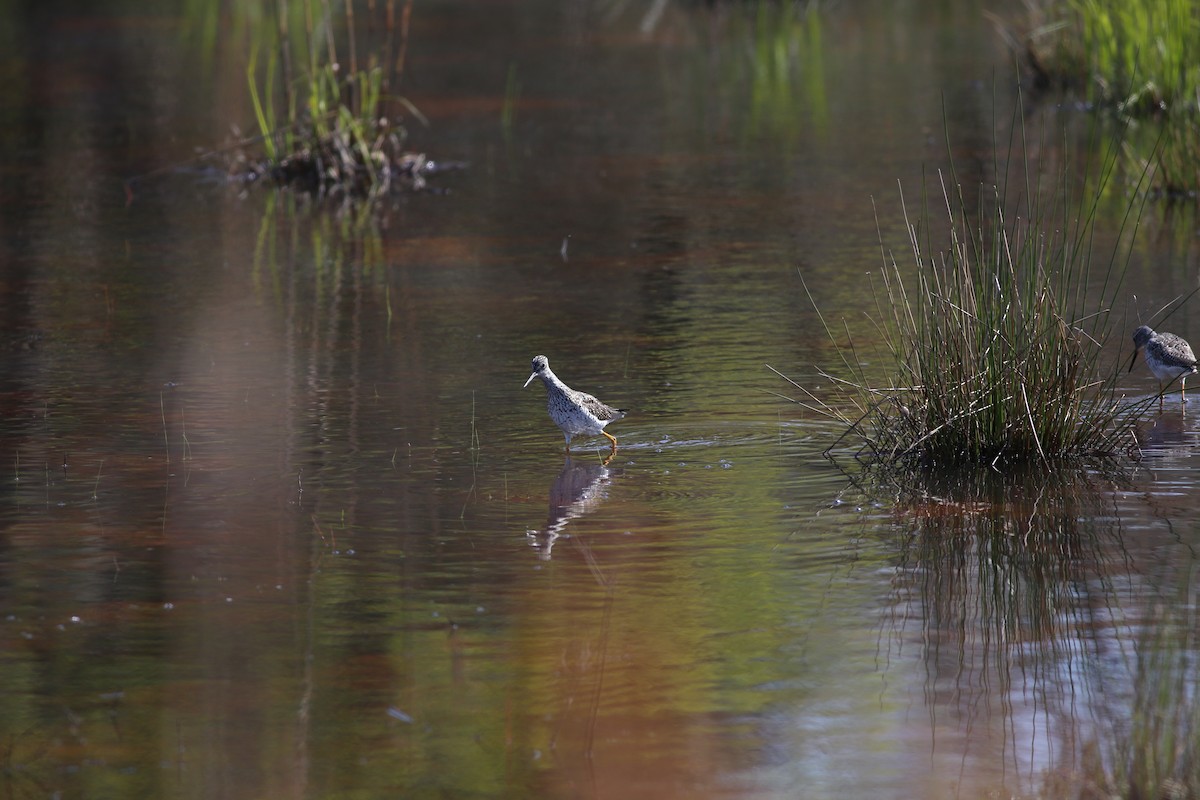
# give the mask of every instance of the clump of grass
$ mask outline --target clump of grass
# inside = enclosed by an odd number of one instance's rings
[[[1121,366],[1104,359],[1104,345],[1112,337],[1112,309],[1121,290],[1126,261],[1116,251],[1107,259],[1095,259],[1093,236],[1097,206],[1115,158],[1106,158],[1090,201],[1074,213],[1070,177],[1065,169],[1053,185],[1041,185],[1040,173],[1026,162],[1023,176],[1006,187],[1022,199],[1012,203],[1004,187],[982,191],[976,204],[969,203],[953,172],[938,175],[935,212],[926,193],[918,221],[912,218],[901,196],[912,266],[904,269],[883,247],[884,268],[873,285],[876,356],[895,366],[895,374],[882,386],[873,383],[861,365],[860,346],[851,339],[848,344],[821,319],[841,361],[841,374],[821,372],[833,385],[833,396],[821,397],[788,379],[805,397],[797,402],[845,425],[845,431],[828,453],[852,441],[856,455],[891,470],[976,465],[995,467],[1116,457],[1134,445],[1131,428],[1153,399],[1126,403],[1116,390]],[[1136,227],[1137,215],[1132,206],[1124,224]]]
[[[445,167],[407,149],[408,133],[402,122],[406,114],[425,121],[411,104],[391,91],[401,77],[406,49],[412,0],[397,9],[397,0],[368,4],[367,46],[360,48],[353,0],[342,3],[344,52],[339,54],[333,11],[328,0],[282,0],[252,16],[251,36],[253,41],[247,67],[249,93],[264,155],[260,158],[242,156],[239,171],[246,180],[268,178],[278,184],[296,187],[324,196],[377,197],[398,188],[423,189],[428,175]],[[384,24],[378,26],[375,17],[381,13]],[[268,54],[260,68],[260,51]]]

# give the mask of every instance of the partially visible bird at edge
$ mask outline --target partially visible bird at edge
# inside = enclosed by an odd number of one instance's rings
[[[550,417],[563,433],[566,441],[566,449],[569,453],[572,437],[580,435],[602,435],[610,440],[612,452],[616,453],[617,439],[603,429],[609,424],[626,416],[626,411],[608,406],[589,394],[573,390],[561,381],[551,370],[546,356],[539,355],[532,359],[532,373],[523,388],[527,387],[536,378],[540,378],[547,390],[547,409]]]
[[[1160,412],[1163,406],[1162,392],[1165,391],[1164,382],[1168,385],[1177,379],[1181,380],[1181,400],[1186,403],[1185,385],[1186,377],[1197,372],[1197,361],[1188,342],[1179,336],[1165,332],[1159,333],[1147,326],[1140,326],[1133,333],[1135,349],[1130,365],[1132,371],[1139,349],[1143,352],[1145,362],[1160,383]]]

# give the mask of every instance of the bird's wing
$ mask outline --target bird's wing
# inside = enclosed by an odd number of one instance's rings
[[[608,421],[619,419],[624,416],[625,411],[613,408],[603,403],[593,396],[585,393],[580,393],[579,399],[583,407],[601,421]]]
[[[1164,341],[1166,348],[1179,357],[1182,361],[1189,362],[1193,367],[1198,363],[1191,347],[1187,341],[1177,335],[1166,333],[1168,334],[1160,334],[1160,338]]]

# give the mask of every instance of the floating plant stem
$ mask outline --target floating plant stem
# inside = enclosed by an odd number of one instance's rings
[[[167,464],[171,463],[167,422],[165,414],[165,406],[163,394],[160,390],[160,411],[164,438],[164,442]]]

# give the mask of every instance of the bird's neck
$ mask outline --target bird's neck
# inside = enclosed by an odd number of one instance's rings
[[[553,387],[566,392],[569,388],[548,368],[539,376],[547,388]]]

